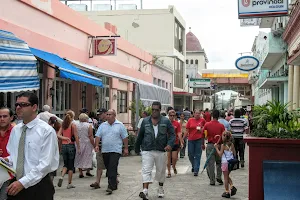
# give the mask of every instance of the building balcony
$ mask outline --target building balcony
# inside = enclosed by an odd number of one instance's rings
[[[283,71],[278,74],[276,74],[270,75],[269,71],[267,70],[266,70],[262,71],[258,84],[259,88],[260,89],[270,89],[276,87],[280,87],[278,86],[284,82],[288,81],[288,70]]]
[[[286,51],[287,47],[285,43],[282,39],[281,37],[277,37],[272,34],[274,33],[269,33],[265,38],[266,42],[262,50],[261,55],[261,69],[267,69],[269,70],[273,68],[278,61],[283,55]]]

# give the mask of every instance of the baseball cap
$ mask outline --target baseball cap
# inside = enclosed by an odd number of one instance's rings
[[[97,111],[97,115],[107,112],[107,109],[103,108],[102,108],[98,110]]]

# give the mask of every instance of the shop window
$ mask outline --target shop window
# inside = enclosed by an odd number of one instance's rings
[[[86,108],[87,106],[87,85],[82,85],[81,88],[82,88],[81,91],[82,104],[82,108]]]
[[[197,66],[198,64],[198,60],[196,58],[195,63]]]
[[[65,79],[57,78],[56,79],[53,83],[54,95],[52,98],[52,109],[53,107],[52,113],[57,115],[58,117],[62,118],[67,110],[71,109],[71,101],[72,81],[69,81]]]
[[[118,91],[117,101],[118,109],[118,113],[127,113],[127,92],[125,91]]]
[[[158,79],[158,86],[162,87],[161,86],[161,81],[162,83],[161,79]]]
[[[194,61],[192,60],[189,62],[192,64],[194,64]]]
[[[187,58],[186,60],[186,64],[189,64],[189,60]]]
[[[184,87],[184,76],[183,72],[184,68],[184,62],[182,62],[182,61],[178,59],[174,59],[174,64],[175,68],[174,73],[174,83],[175,81],[174,85],[175,87],[183,89]]]

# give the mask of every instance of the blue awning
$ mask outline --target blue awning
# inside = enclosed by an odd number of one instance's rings
[[[37,57],[50,63],[54,64],[60,71],[60,77],[73,80],[75,81],[84,82],[93,85],[101,87],[103,87],[102,80],[93,76],[82,70],[74,66],[57,55],[37,49],[33,48],[30,48],[31,52]]]
[[[16,37],[13,33],[2,30],[0,30],[0,92],[16,92],[25,91],[38,90],[40,81],[38,76],[37,67],[37,60],[31,52],[27,44],[22,40]]]

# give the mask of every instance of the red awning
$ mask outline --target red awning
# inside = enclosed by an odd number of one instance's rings
[[[200,96],[194,93],[185,92],[181,92],[173,91],[173,95],[177,95],[186,96]]]

